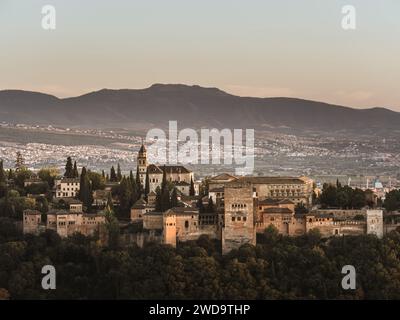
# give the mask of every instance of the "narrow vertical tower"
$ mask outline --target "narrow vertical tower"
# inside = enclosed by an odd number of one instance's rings
[[[142,140],[142,144],[138,154],[138,158],[137,159],[139,174],[141,185],[145,188],[146,177],[147,165],[148,167],[147,158],[147,152]]]
[[[254,200],[254,193],[252,183],[239,183],[233,182],[225,185],[224,190],[224,199],[225,203],[224,210],[224,225],[222,231],[222,253],[225,254],[233,249],[237,249],[242,245],[247,243],[255,245],[256,243],[256,232],[254,222],[255,209],[253,204]]]

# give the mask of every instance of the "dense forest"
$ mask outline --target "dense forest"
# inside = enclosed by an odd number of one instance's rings
[[[12,220],[0,217],[0,297],[14,299],[400,299],[400,233],[394,231],[380,239],[370,235],[323,239],[315,230],[302,237],[291,238],[279,235],[273,228],[267,228],[264,234],[259,235],[257,246],[246,245],[224,256],[220,254],[220,243],[202,237],[195,242],[180,243],[176,249],[160,244],[150,243],[141,248],[135,246],[125,247],[99,247],[95,238],[87,238],[78,234],[67,239],[61,239],[56,233],[48,231],[38,236],[29,235],[23,236],[16,230]],[[41,285],[41,268],[46,264],[54,265],[57,273],[57,290],[42,290]],[[343,290],[341,286],[342,277],[341,270],[343,265],[355,265],[357,273],[357,290]]]

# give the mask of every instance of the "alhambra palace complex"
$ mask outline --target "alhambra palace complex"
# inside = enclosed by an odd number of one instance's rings
[[[199,196],[199,184],[195,182],[195,196],[188,195],[194,173],[183,166],[158,166],[147,162],[146,148],[142,144],[138,156],[138,172],[142,185],[145,186],[147,180],[150,184],[147,199],[141,198],[131,208],[130,223],[140,227],[136,233],[120,235],[141,246],[146,241],[155,241],[175,246],[179,242],[198,239],[202,235],[221,241],[223,254],[246,243],[256,245],[256,234],[264,232],[271,224],[283,235],[294,236],[302,235],[313,229],[318,229],[323,237],[364,234],[368,233],[382,237],[384,233],[391,231],[395,226],[383,224],[383,210],[323,210],[312,207],[313,180],[306,177],[281,177],[235,176],[225,173],[208,179],[208,195]],[[46,224],[41,223],[40,212],[29,210],[24,211],[23,226],[24,233],[37,233],[47,228],[54,230],[61,236],[67,236],[77,232],[90,235],[103,227],[106,219],[102,213],[90,214],[83,212],[82,203],[75,199],[76,193],[79,189],[79,180],[62,178],[56,182],[55,197],[64,199],[69,205],[69,210],[57,210],[48,212]],[[163,174],[175,187],[178,192],[179,206],[160,212],[156,212],[156,189],[162,184]],[[104,204],[106,190],[94,190],[94,198],[96,203]],[[199,200],[205,209],[211,200],[214,205],[214,212],[201,212],[198,207]],[[295,214],[295,207],[302,203],[310,212],[305,214]]]

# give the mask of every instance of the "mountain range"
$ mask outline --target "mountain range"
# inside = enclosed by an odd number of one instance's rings
[[[157,84],[145,89],[124,89],[116,90],[104,89],[75,97],[61,99],[54,96],[42,93],[18,90],[0,90],[0,122],[79,127],[103,128],[134,127],[141,125],[166,127],[169,120],[177,120],[179,128],[187,127],[198,128],[202,127],[231,128],[250,128],[272,130],[334,132],[384,133],[386,132],[397,133],[400,126],[400,113],[383,108],[355,109],[348,107],[301,99],[280,97],[270,98],[241,97],[229,94],[216,88],[208,88],[175,84]]]

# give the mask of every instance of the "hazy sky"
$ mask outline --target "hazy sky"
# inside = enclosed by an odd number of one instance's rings
[[[400,111],[400,0],[273,0],[115,0],[111,1],[91,0],[0,0],[0,89],[26,89],[50,93],[62,97],[77,95],[102,88],[143,88],[155,83],[181,83],[217,87],[235,94],[253,96],[288,96],[312,99],[359,107],[384,106]],[[56,31],[46,31],[41,28],[41,7],[46,4],[54,5],[57,13]],[[342,5],[353,4],[357,11],[357,30],[342,30]]]

